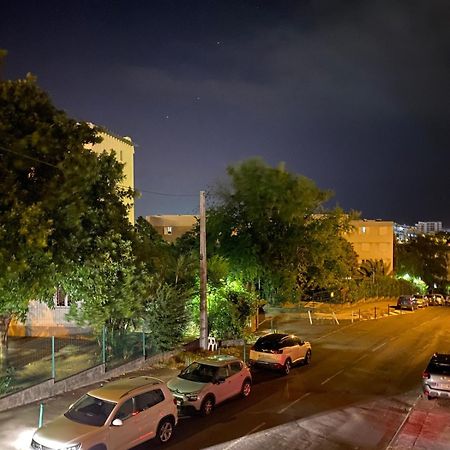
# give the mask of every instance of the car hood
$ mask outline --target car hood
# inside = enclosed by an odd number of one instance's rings
[[[170,380],[167,384],[168,387],[173,393],[186,394],[197,392],[201,391],[204,387],[208,385],[209,383],[196,382],[188,380],[178,377],[177,377]]]
[[[83,424],[70,420],[64,416],[59,416],[59,417],[40,428],[34,434],[33,439],[40,444],[50,448],[58,448],[72,444],[75,444],[81,442],[85,436],[93,432],[101,430],[97,427]]]

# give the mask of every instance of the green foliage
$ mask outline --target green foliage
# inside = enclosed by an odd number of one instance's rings
[[[396,260],[395,269],[397,274],[402,275],[408,274],[409,276],[421,278],[427,284],[430,289],[435,289],[434,286],[440,291],[445,292],[450,283],[449,276],[449,251],[450,237],[448,233],[443,232],[435,235],[420,235],[406,243],[397,243],[395,249],[396,249],[395,262]]]
[[[60,284],[64,291],[69,294],[72,301],[69,317],[81,325],[91,326],[99,334],[105,326],[109,330],[128,330],[139,326],[142,320],[144,308],[143,301],[150,278],[146,271],[137,265],[131,249],[131,242],[120,239],[119,236],[107,236],[103,239],[99,237],[95,238],[96,253],[91,259],[87,259],[71,273],[66,275]]]
[[[149,331],[150,337],[151,345],[161,351],[169,350],[181,342],[187,323],[188,318],[186,308],[186,303],[191,293],[188,291],[176,288],[165,283],[155,283],[152,288],[152,292],[147,299],[145,307],[145,313],[144,317],[145,329]]]
[[[12,384],[13,384],[16,377],[15,369],[12,367],[8,367],[5,374],[4,375],[0,375],[0,396],[8,393]]]
[[[242,337],[249,318],[251,314],[252,308],[256,310],[256,294],[251,292],[239,281],[224,280],[221,286],[213,287],[209,286],[208,293],[208,321],[209,333],[220,339],[237,338]],[[190,318],[193,323],[199,323],[199,297],[197,296],[189,302]]]
[[[125,200],[133,198],[133,191],[122,187],[123,167],[112,154],[96,155],[85,147],[100,141],[95,127],[68,118],[65,113],[56,109],[46,93],[41,90],[32,75],[23,80],[0,82],[0,189],[2,193],[0,200],[0,314],[4,317],[24,317],[30,299],[46,300],[51,307],[55,287],[62,286],[73,299],[80,300],[92,314],[86,313],[85,318],[93,318],[95,328],[101,323],[96,307],[107,311],[113,295],[125,295],[134,282],[129,281],[131,258],[127,250],[110,250],[129,245],[121,243],[132,238]],[[124,291],[118,291],[114,277],[126,279]],[[124,307],[113,308],[115,314],[124,309],[125,318],[130,315]],[[126,253],[125,261],[114,261],[114,256],[121,258]],[[107,292],[114,285],[109,298]],[[113,317],[109,322],[119,320]]]
[[[273,303],[285,300],[297,299],[308,289],[329,287],[352,273],[356,263],[355,255],[349,243],[341,237],[341,232],[348,228],[348,220],[339,209],[325,213],[322,206],[331,196],[330,192],[319,190],[311,179],[289,173],[282,165],[275,168],[269,167],[259,159],[247,161],[235,167],[229,167],[230,186],[220,186],[216,192],[216,203],[208,212],[208,244],[209,254],[218,254],[228,259],[234,277],[257,286],[260,294]]]

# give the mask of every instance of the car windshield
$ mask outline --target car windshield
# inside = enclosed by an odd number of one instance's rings
[[[75,403],[64,415],[69,419],[80,423],[99,427],[103,425],[111,413],[116,403],[103,400],[86,394]]]
[[[194,362],[183,370],[179,375],[180,378],[192,381],[206,383],[213,381],[217,373],[218,367],[200,363]]]

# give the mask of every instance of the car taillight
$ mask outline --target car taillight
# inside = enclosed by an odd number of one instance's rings
[[[422,375],[422,378],[425,379],[429,379],[430,377],[430,373],[429,373],[425,371],[424,371]]]
[[[176,406],[177,405],[177,401],[174,397],[173,402]]]

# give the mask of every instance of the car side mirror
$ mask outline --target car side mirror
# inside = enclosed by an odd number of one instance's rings
[[[123,425],[123,421],[121,419],[117,418],[113,420],[112,425],[113,426],[119,427]]]

